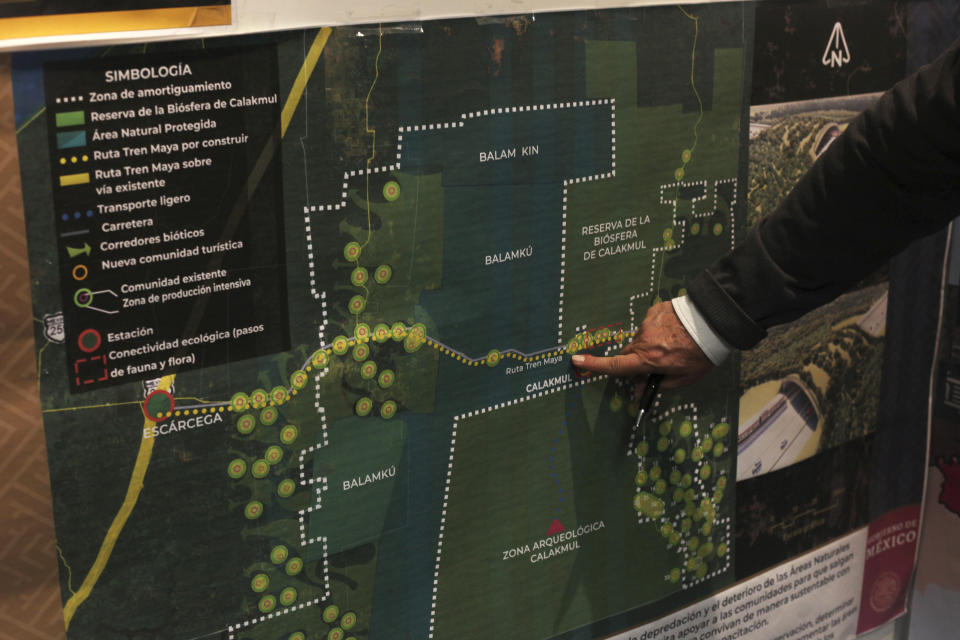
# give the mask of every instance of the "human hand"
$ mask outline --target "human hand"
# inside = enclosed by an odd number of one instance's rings
[[[582,354],[572,356],[572,365],[583,370],[630,379],[634,382],[638,396],[642,392],[649,374],[659,373],[664,375],[663,388],[673,388],[692,384],[708,373],[714,366],[682,325],[674,310],[671,301],[652,306],[629,344],[617,355],[609,357],[600,357]]]

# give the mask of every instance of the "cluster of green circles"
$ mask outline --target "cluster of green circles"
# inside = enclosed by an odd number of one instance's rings
[[[295,425],[289,424],[280,429],[280,439],[283,444],[289,445],[296,441],[299,434],[299,429]]]
[[[714,424],[708,432],[699,431],[691,419],[675,414],[647,428],[643,438],[634,447],[641,464],[635,476],[637,492],[633,500],[635,511],[656,523],[668,546],[685,559],[680,565],[671,569],[665,580],[678,584],[688,576],[700,580],[720,563],[726,551],[726,541],[714,539],[719,510],[728,481],[726,475],[717,475],[716,459],[728,454],[726,439],[732,431],[728,422]]]
[[[411,327],[404,340],[404,348],[409,353],[413,353],[419,350],[426,342],[426,327],[421,323],[417,323]]]
[[[366,284],[369,279],[369,274],[366,268],[357,265],[351,273],[350,280],[353,285],[360,287]]]
[[[362,379],[367,380],[371,380],[377,375],[378,369],[377,365],[375,361],[370,360],[363,363],[360,368],[360,374]]]
[[[277,487],[277,494],[283,498],[288,498],[294,494],[296,487],[295,482],[291,479],[287,478],[280,482]]]
[[[344,257],[349,261],[356,262],[360,257],[362,250],[361,246],[358,242],[352,241],[345,245],[343,252]]]
[[[378,266],[374,271],[374,279],[377,284],[382,285],[387,284],[390,280],[392,276],[392,266],[384,264]]]
[[[392,419],[397,412],[397,406],[396,402],[392,400],[388,400],[381,405],[380,412],[381,417],[385,419]]]
[[[362,397],[356,401],[355,406],[355,411],[357,415],[362,417],[368,415],[372,411],[373,407],[373,402],[371,398],[367,397]]]
[[[264,507],[262,502],[254,500],[249,502],[245,507],[244,512],[245,517],[250,520],[254,520],[259,518],[263,515]]]

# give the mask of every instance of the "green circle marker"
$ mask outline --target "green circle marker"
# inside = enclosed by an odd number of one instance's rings
[[[679,448],[675,450],[673,457],[674,461],[678,464],[682,464],[686,459],[686,450],[682,448]]]
[[[695,222],[691,224],[690,231],[691,235],[699,235],[699,234],[701,230],[701,226],[699,222]]]
[[[715,236],[719,236],[723,233],[724,227],[722,223],[715,223],[713,226],[713,233]]]
[[[391,330],[392,336],[395,342],[400,342],[405,338],[407,334],[407,330],[404,324],[400,322],[397,322],[392,325]]]
[[[256,418],[251,414],[245,414],[239,417],[236,424],[237,431],[242,434],[245,435],[252,433],[256,426]]]
[[[370,380],[374,378],[377,374],[377,366],[376,362],[372,361],[367,361],[362,364],[360,368],[360,373],[361,377],[365,380]]]
[[[343,251],[344,257],[349,261],[354,262],[358,260],[361,254],[362,249],[360,243],[353,241],[346,244]]]
[[[674,490],[672,497],[672,502],[677,503],[683,502],[684,498],[684,492],[680,487]]]
[[[658,425],[658,429],[661,436],[668,436],[671,431],[671,422],[668,420],[664,420]]]
[[[400,185],[395,181],[389,181],[384,184],[382,191],[383,196],[387,201],[392,202],[398,200],[400,193]]]
[[[80,288],[75,293],[73,299],[75,305],[80,308],[84,308],[89,307],[93,300],[93,292],[87,288]]]
[[[303,560],[298,557],[294,557],[289,559],[286,563],[285,568],[285,572],[287,575],[294,576],[298,574],[302,571],[303,567]]]
[[[282,386],[276,386],[271,390],[270,395],[271,400],[276,404],[282,404],[288,400],[289,396],[288,392],[286,388]]]
[[[258,604],[258,609],[263,613],[269,613],[273,611],[276,607],[277,601],[276,597],[268,594],[261,598]]]
[[[335,627],[329,631],[327,635],[327,640],[344,640],[345,632],[339,627]]]
[[[339,617],[340,611],[339,607],[335,604],[331,604],[324,608],[322,615],[322,619],[325,623],[329,624],[333,624]]]
[[[390,337],[390,328],[386,324],[380,323],[375,326],[373,330],[373,339],[378,343],[383,343],[387,341]]]
[[[388,388],[394,384],[396,377],[393,371],[389,369],[384,369],[379,375],[377,381],[379,386],[384,389]]]
[[[705,577],[707,570],[707,566],[701,563],[696,567],[695,574],[697,578],[701,578]]]
[[[264,508],[262,503],[258,501],[251,501],[246,506],[244,510],[244,514],[247,519],[254,520],[262,516]]]
[[[297,590],[293,587],[285,587],[280,593],[279,597],[279,601],[282,606],[289,606],[295,603],[298,595]]]
[[[634,508],[639,512],[651,518],[658,518],[662,516],[665,510],[664,502],[660,499],[653,495],[644,491],[639,491],[634,498]]]
[[[680,568],[675,567],[669,571],[668,580],[672,583],[678,583],[682,576],[682,572]]]
[[[703,460],[704,454],[704,450],[700,447],[695,447],[691,452],[690,458],[695,462],[698,463]]]
[[[729,423],[722,422],[715,425],[712,430],[711,433],[714,439],[719,441],[725,438],[730,431],[730,427]]]
[[[265,459],[258,459],[251,464],[251,475],[255,478],[263,478],[267,476],[270,470],[270,465]]]
[[[716,487],[721,490],[725,489],[727,485],[727,475],[722,475],[716,479]]]
[[[254,408],[265,406],[269,400],[269,396],[267,392],[263,388],[258,388],[251,392],[250,396],[250,400]]]
[[[364,296],[360,295],[354,295],[350,300],[348,304],[348,308],[351,314],[355,315],[359,315],[365,310],[366,304],[366,300]]]
[[[231,478],[235,479],[239,479],[243,477],[247,470],[247,463],[242,458],[236,458],[229,463],[228,468],[228,473]]]
[[[498,365],[502,358],[502,356],[499,350],[494,349],[489,351],[486,357],[486,363],[488,367],[494,367]]]
[[[365,342],[369,341],[371,336],[371,330],[369,326],[365,323],[358,323],[355,328],[354,332],[354,336],[358,341]]]
[[[681,437],[685,438],[689,438],[693,431],[693,427],[692,422],[688,420],[683,420],[680,424],[678,428],[678,432]]]
[[[356,612],[349,611],[344,613],[340,621],[340,625],[344,630],[348,631],[352,629],[356,626],[358,618]]]
[[[269,577],[264,573],[258,573],[251,579],[251,588],[254,592],[261,593],[265,591],[269,586]]]
[[[635,478],[635,482],[637,486],[643,486],[647,483],[649,479],[649,475],[647,471],[642,469],[637,472]]]
[[[353,347],[352,356],[353,360],[357,362],[363,362],[369,357],[370,353],[370,349],[368,345],[364,343],[358,343]]]
[[[371,411],[373,407],[373,401],[368,397],[361,397],[355,404],[355,411],[357,415],[362,417],[368,415]]]
[[[716,555],[719,557],[726,555],[727,550],[727,546],[725,542],[721,542],[716,545]]]
[[[658,496],[662,496],[666,492],[667,484],[664,479],[660,478],[655,482],[652,491]]]
[[[708,452],[712,449],[714,444],[713,439],[709,436],[707,436],[701,441],[700,446],[704,452]]]
[[[668,538],[674,530],[672,525],[668,522],[661,525],[660,532],[664,538]]]
[[[279,416],[279,412],[277,408],[268,406],[261,411],[260,418],[261,423],[267,426],[269,426],[275,423]]]
[[[687,542],[687,546],[691,551],[695,551],[699,546],[700,542],[698,536],[691,536]]]
[[[672,228],[668,228],[663,231],[662,236],[664,241],[671,241],[673,238],[673,232],[674,232]]]
[[[277,493],[280,497],[287,498],[293,495],[297,486],[293,480],[288,478],[289,479],[285,479],[279,483],[277,489]]]
[[[358,266],[351,272],[350,281],[355,286],[363,286],[369,279],[369,274],[366,268]]]
[[[306,637],[304,633],[300,631],[297,631],[290,635],[287,640],[306,640]]]
[[[308,374],[302,370],[298,370],[290,375],[290,383],[292,388],[299,390],[303,389],[306,385],[309,379]]]
[[[689,163],[691,159],[692,155],[692,151],[689,149],[684,149],[681,154],[681,159],[684,164]]]
[[[334,354],[342,356],[346,353],[349,347],[349,341],[347,337],[342,335],[338,335],[340,336],[335,337],[331,345],[332,350]]]
[[[569,354],[574,354],[578,352],[581,348],[580,341],[576,338],[572,338],[568,343],[566,347],[566,352]]]
[[[280,462],[283,457],[283,449],[277,445],[271,445],[266,450],[264,457],[265,461],[272,466]]]
[[[670,439],[664,436],[658,439],[657,444],[657,450],[662,453],[666,451],[670,446]]]
[[[705,536],[709,536],[712,531],[712,523],[709,521],[705,521],[700,529],[701,534]]]
[[[655,481],[661,478],[662,474],[662,470],[661,467],[654,465],[649,471],[649,475],[650,479]]]
[[[635,449],[635,452],[638,457],[643,457],[649,454],[650,447],[649,442],[645,441],[640,441]]]
[[[236,392],[231,398],[230,405],[234,411],[238,412],[246,410],[249,407],[250,401],[249,397],[244,392]]]
[[[723,443],[716,443],[713,448],[713,454],[715,458],[720,458],[725,452],[725,447]]]
[[[713,494],[712,498],[714,503],[719,504],[723,499],[724,495],[724,491],[721,489],[716,489]]]
[[[684,167],[680,167],[675,170],[674,175],[675,178],[678,182],[683,180],[685,173]]]
[[[389,401],[384,402],[380,409],[380,413],[381,417],[385,419],[389,419],[393,418],[397,411],[397,403],[391,400],[387,400]]]
[[[683,475],[681,479],[681,487],[687,488],[691,486],[693,480],[691,474],[688,473]]]
[[[389,282],[392,277],[392,266],[384,264],[377,267],[374,272],[374,279],[377,284],[383,285]]]
[[[674,531],[669,538],[669,544],[672,546],[676,546],[679,542],[681,538],[681,533]]]
[[[681,480],[682,474],[680,470],[674,467],[671,471],[668,477],[669,481],[671,485],[675,486],[679,485]]]
[[[711,476],[712,470],[710,463],[704,464],[699,473],[701,480],[706,480]]]
[[[287,547],[283,545],[277,545],[270,551],[270,559],[273,564],[278,565],[283,564],[287,559],[289,555],[289,551]]]

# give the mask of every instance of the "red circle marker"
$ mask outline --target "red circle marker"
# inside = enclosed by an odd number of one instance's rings
[[[79,348],[86,353],[91,353],[99,349],[102,343],[102,338],[100,333],[96,330],[91,328],[83,331],[78,335],[77,342]],[[91,338],[96,341],[91,345],[86,343]]]
[[[142,405],[142,410],[145,417],[155,422],[159,422],[167,419],[166,413],[173,413],[175,405],[175,400],[171,393],[165,390],[157,389],[147,395]],[[165,416],[159,417],[155,414],[151,414],[148,410],[148,405],[152,399],[159,395],[165,396],[169,402],[169,408],[163,412]]]

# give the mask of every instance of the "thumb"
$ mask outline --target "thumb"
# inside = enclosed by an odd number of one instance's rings
[[[648,364],[636,353],[629,353],[606,357],[601,357],[584,354],[572,355],[572,364],[576,367],[585,370],[617,377],[632,377],[653,373],[654,369]]]

